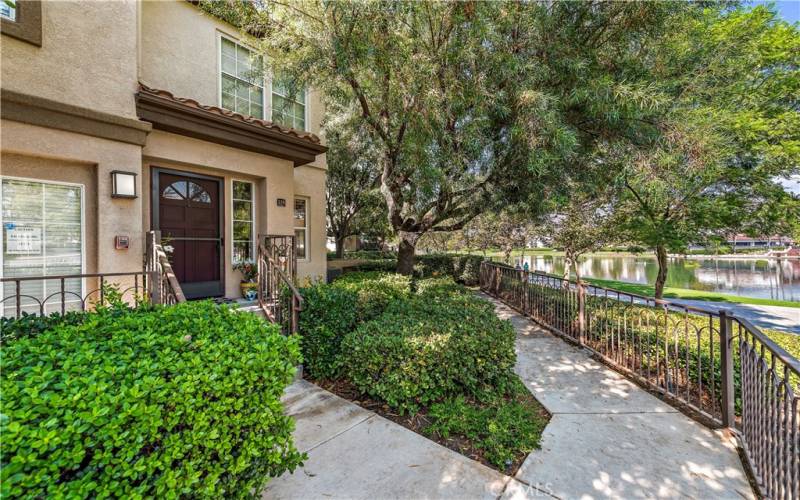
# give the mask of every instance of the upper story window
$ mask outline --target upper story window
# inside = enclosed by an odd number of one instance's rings
[[[243,46],[224,37],[221,37],[221,53],[220,57],[221,85],[220,103],[222,107],[246,116],[252,116],[260,119],[264,119],[264,90],[263,79],[260,64],[251,51]]]
[[[9,19],[7,20],[16,21],[16,11],[15,7],[8,4],[3,1],[0,1],[0,18]]]
[[[306,94],[305,90],[298,91],[295,95],[291,95],[286,86],[275,80],[272,86],[272,121],[281,125],[299,130],[305,130],[306,98]]]

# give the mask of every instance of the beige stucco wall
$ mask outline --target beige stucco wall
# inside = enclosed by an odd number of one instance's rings
[[[205,105],[220,105],[220,89],[219,46],[221,34],[235,40],[243,41],[236,28],[203,12],[189,2],[181,1],[146,1],[141,4],[141,44],[139,70],[141,82],[151,87],[172,92],[175,96],[192,98]],[[309,131],[319,135],[324,111],[317,92],[310,91],[308,95],[307,112],[307,127]],[[270,116],[270,93],[269,80],[265,78],[266,118]],[[325,167],[325,158],[322,154],[313,164]]]
[[[0,36],[0,76],[3,88],[122,116],[135,117],[134,94],[137,83],[136,55],[137,51],[137,3],[133,0],[101,1],[42,1],[42,46],[38,47],[7,36]]]
[[[326,228],[325,187],[326,170],[310,166],[302,166],[296,168],[294,172],[294,187],[295,195],[308,198],[308,210],[309,258],[304,260],[298,260],[298,277],[314,279],[324,279],[327,271],[326,248]]]
[[[85,233],[86,272],[124,272],[141,270],[143,253],[142,212],[142,198],[130,199],[111,198],[111,170],[121,170],[137,173],[137,188],[141,193],[141,148],[138,146],[10,121],[3,119],[0,123],[2,131],[2,162],[0,166],[0,175],[4,175],[85,184],[85,214],[87,226]],[[117,234],[130,236],[130,247],[126,250],[115,250],[114,239]]]

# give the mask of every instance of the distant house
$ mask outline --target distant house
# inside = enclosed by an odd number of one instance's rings
[[[791,246],[795,243],[792,238],[777,235],[771,236],[750,237],[743,234],[736,234],[728,237],[726,243],[732,247],[737,248],[761,248],[784,247]]]

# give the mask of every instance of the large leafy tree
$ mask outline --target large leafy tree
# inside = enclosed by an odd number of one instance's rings
[[[381,237],[385,235],[387,228],[385,206],[378,190],[378,175],[375,165],[379,160],[370,138],[356,122],[351,111],[347,110],[337,113],[329,112],[325,127],[328,150],[328,168],[326,188],[326,209],[328,232],[335,242],[337,258],[342,258],[345,239],[350,236]]]
[[[262,46],[269,66],[295,89],[308,84],[322,91],[328,101],[346,105],[354,102],[360,109],[360,121],[378,150],[379,189],[386,206],[388,221],[399,239],[398,271],[410,274],[417,240],[426,232],[458,230],[479,212],[537,191],[542,194],[552,182],[548,160],[573,147],[572,133],[561,124],[554,99],[539,90],[537,64],[531,57],[538,47],[531,33],[537,29],[535,13],[543,8],[540,4],[473,2],[308,2],[263,2],[240,13],[245,29],[263,35]]]
[[[750,10],[703,10],[701,15],[675,16],[668,35],[655,41],[642,52],[654,91],[667,106],[659,106],[645,119],[650,135],[641,140],[615,144],[607,148],[607,157],[617,161],[622,198],[617,213],[620,224],[630,238],[654,248],[659,267],[655,288],[656,297],[661,297],[667,276],[667,256],[669,251],[678,251],[701,238],[758,223],[757,218],[775,211],[787,198],[776,191],[774,176],[796,174],[800,160],[800,117],[798,103],[800,92],[800,39],[796,28],[776,18],[775,13],[763,6]]]
[[[513,250],[519,248],[525,248],[530,240],[538,231],[534,223],[538,220],[525,210],[523,205],[518,205],[494,212],[485,212],[473,219],[462,231],[462,237],[470,244],[485,254],[488,249],[499,249],[503,254],[505,263],[510,264]]]
[[[562,201],[544,222],[544,231],[549,235],[553,247],[564,250],[564,279],[568,279],[572,271],[577,279],[581,279],[578,266],[580,257],[588,252],[594,251],[616,240],[616,226],[613,215],[613,204],[609,191],[585,190],[575,189],[569,199]]]

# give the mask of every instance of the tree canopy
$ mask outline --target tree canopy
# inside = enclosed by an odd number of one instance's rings
[[[574,228],[587,239],[563,238],[578,255],[598,239],[587,233],[634,242],[654,248],[661,268],[655,290],[660,297],[666,277],[666,255],[694,242],[718,238],[731,231],[792,231],[800,202],[775,185],[775,179],[798,173],[800,150],[799,76],[800,40],[797,27],[779,20],[769,7],[743,8],[732,2],[351,2],[308,0],[290,2],[263,0],[256,2],[209,2],[216,9],[258,38],[266,69],[293,92],[310,85],[320,91],[329,109],[353,111],[331,134],[331,163],[363,186],[374,184],[384,207],[364,212],[381,215],[399,240],[398,271],[411,273],[415,248],[422,234],[460,230],[480,213],[501,213],[510,206],[532,220],[550,212],[551,233]],[[339,139],[359,137],[359,148],[338,148]],[[334,214],[350,202],[331,208]]]

